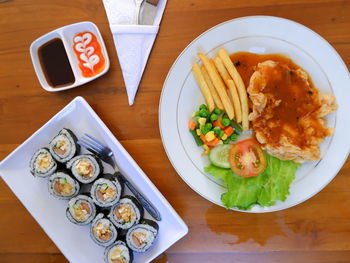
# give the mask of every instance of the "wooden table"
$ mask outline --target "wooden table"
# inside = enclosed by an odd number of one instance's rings
[[[59,110],[76,96],[81,95],[86,99],[188,225],[189,234],[154,261],[159,263],[216,262],[350,262],[350,161],[348,161],[334,180],[320,193],[306,202],[284,211],[265,214],[250,214],[228,211],[205,200],[188,187],[177,174],[168,160],[161,142],[158,126],[158,105],[163,82],[170,67],[183,48],[200,33],[221,22],[238,17],[252,15],[271,15],[284,17],[304,24],[317,32],[330,42],[343,58],[348,66],[350,65],[350,1],[334,0],[223,0],[219,1],[205,0],[169,0],[159,33],[142,80],[134,107],[129,107],[121,73],[104,9],[101,0],[80,0],[70,1],[48,0],[14,0],[0,4],[0,158],[4,158]],[[41,88],[34,73],[29,54],[30,43],[38,37],[58,27],[85,20],[92,21],[98,25],[105,40],[111,61],[111,67],[106,75],[84,86],[63,92],[49,93]],[[0,262],[67,262],[64,257],[1,179],[0,189]]]

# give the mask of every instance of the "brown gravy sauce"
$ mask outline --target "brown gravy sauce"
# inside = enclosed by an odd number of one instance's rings
[[[270,78],[266,86],[262,91],[268,99],[267,105],[260,117],[259,117],[252,122],[253,130],[257,129],[267,135],[269,144],[277,146],[280,144],[280,139],[282,134],[286,135],[289,141],[302,148],[308,145],[312,140],[311,136],[322,137],[327,136],[327,131],[323,126],[318,117],[316,112],[321,107],[318,90],[314,86],[309,76],[308,81],[309,85],[299,76],[295,72],[291,71],[279,64],[275,69],[278,73],[271,71],[267,73]],[[245,52],[239,52],[231,55],[231,59],[235,65],[245,84],[248,88],[250,79],[255,70],[258,63],[268,60],[272,60],[287,65],[293,71],[301,68],[290,59],[280,54],[261,55]],[[305,135],[305,130],[307,126],[313,128],[314,132],[310,135]],[[277,107],[271,106],[277,99],[282,101]],[[302,124],[304,118],[307,118],[307,125]]]

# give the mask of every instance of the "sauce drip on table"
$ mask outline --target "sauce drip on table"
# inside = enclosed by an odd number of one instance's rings
[[[52,88],[66,86],[74,83],[75,79],[67,54],[62,41],[60,38],[54,38],[41,46],[38,50],[38,54],[40,63],[47,82]]]

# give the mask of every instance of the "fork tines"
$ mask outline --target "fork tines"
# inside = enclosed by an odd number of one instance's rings
[[[110,156],[111,151],[108,147],[98,140],[90,135],[85,133],[83,137],[82,138],[78,140],[78,144],[97,155],[105,155]]]

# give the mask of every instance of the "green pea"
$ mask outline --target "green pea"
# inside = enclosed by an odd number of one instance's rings
[[[209,129],[205,126],[201,128],[201,133],[205,135],[206,134],[211,130]]]
[[[212,128],[212,124],[210,123],[206,123],[205,126],[207,129],[211,130]]]
[[[219,135],[219,137],[222,137],[224,135],[224,131],[222,130],[220,130]]]
[[[228,144],[229,143],[229,139],[225,139],[227,140],[223,140],[223,142],[224,144]]]
[[[234,133],[228,138],[232,141],[236,141],[238,136],[238,135]]]
[[[220,115],[222,112],[223,111],[217,108],[215,108],[214,111],[215,114]]]
[[[208,110],[207,106],[205,104],[201,104],[203,105],[200,105],[199,110],[204,110],[202,109],[207,110]]]
[[[217,120],[218,119],[218,115],[217,115],[214,113],[212,113],[210,117],[210,120],[213,122]]]
[[[226,127],[227,126],[231,125],[230,124],[230,120],[228,118],[224,118],[221,120],[221,124]]]
[[[201,109],[199,112],[199,116],[206,118],[209,116],[209,112],[205,109]]]
[[[216,135],[219,136],[221,131],[220,127],[214,127],[213,130]]]

